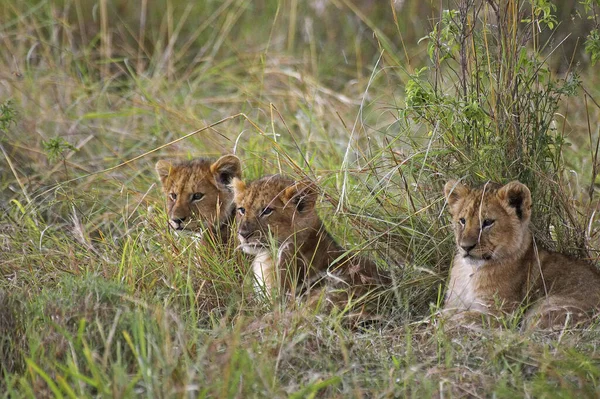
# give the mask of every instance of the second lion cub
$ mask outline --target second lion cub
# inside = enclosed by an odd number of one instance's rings
[[[511,312],[521,305],[528,305],[524,322],[525,327],[548,328],[570,322],[574,324],[588,319],[591,314],[600,310],[600,272],[589,264],[536,246],[529,228],[532,200],[529,188],[516,180],[503,186],[491,183],[474,190],[456,181],[448,181],[444,188],[449,210],[452,216],[457,247],[446,295],[445,309],[449,311],[472,311],[496,315],[503,312]]]
[[[317,190],[315,184],[303,181],[298,182],[281,175],[270,175],[247,184],[238,179],[233,179],[234,200],[238,208],[238,235],[243,251],[256,256],[252,266],[258,286],[270,295],[273,289],[279,288],[283,292],[290,293],[295,288],[303,290],[310,289],[313,285],[335,287],[338,294],[327,297],[339,306],[345,307],[349,299],[357,299],[388,284],[391,280],[386,273],[377,269],[375,264],[367,259],[349,254],[337,244],[325,228],[316,211]],[[269,247],[270,241],[274,241],[279,250],[275,256]]]

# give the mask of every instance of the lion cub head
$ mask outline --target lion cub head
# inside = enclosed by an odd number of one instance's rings
[[[532,200],[529,188],[516,180],[503,186],[493,183],[488,183],[480,188],[472,189],[456,181],[448,181],[444,187],[444,191],[449,211],[452,215],[458,255],[474,262],[499,262],[521,255],[528,245],[526,238],[530,221]]]
[[[167,212],[170,226],[176,230],[184,230],[198,231],[207,225],[212,226],[223,223],[233,212],[233,194],[229,186],[233,178],[240,178],[241,174],[240,160],[235,155],[226,155],[213,162],[206,159],[198,159],[174,162],[163,160],[158,161],[155,168],[161,181],[163,190],[167,198]]]
[[[243,251],[250,254],[256,254],[269,245],[269,237],[271,237],[280,245],[287,243],[298,245],[305,241],[310,232],[319,227],[319,220],[315,207],[317,196],[317,190],[314,183],[303,181],[297,182],[287,177],[280,175],[270,175],[247,184],[238,179],[233,179],[232,184],[234,192],[234,199],[237,206],[238,236]]]

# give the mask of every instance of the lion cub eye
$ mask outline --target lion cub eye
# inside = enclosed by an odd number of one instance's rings
[[[494,224],[495,220],[489,219],[485,219],[482,224],[482,226],[483,228],[492,226]]]
[[[240,207],[238,208],[238,212],[240,215],[244,215],[246,210],[244,209],[246,208]]]
[[[267,216],[273,213],[273,209],[269,207],[267,207],[263,209],[260,215],[262,217]]]
[[[168,196],[170,200],[175,201],[177,198],[177,194],[175,193],[169,193]]]
[[[464,226],[466,222],[465,218],[461,218],[460,217],[459,222],[462,226]]]
[[[201,200],[204,196],[204,194],[202,193],[197,192],[197,193],[192,194],[191,201],[197,201]]]

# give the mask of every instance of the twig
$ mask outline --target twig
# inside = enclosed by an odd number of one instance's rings
[[[31,199],[28,194],[27,190],[23,183],[21,181],[18,175],[10,158],[5,150],[3,145],[0,142],[0,149],[2,152],[13,174],[23,193],[28,203],[31,203]]]

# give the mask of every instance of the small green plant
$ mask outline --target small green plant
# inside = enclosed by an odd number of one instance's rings
[[[42,141],[42,146],[44,150],[49,161],[52,162],[56,161],[58,158],[64,160],[66,150],[67,151],[77,151],[77,148],[71,144],[61,137],[55,137],[46,141]]]
[[[600,31],[597,29],[593,29],[587,37],[585,43],[585,51],[590,55],[592,66],[600,59]]]
[[[10,125],[15,123],[16,112],[13,107],[12,100],[8,100],[1,104],[0,105],[0,130],[6,132],[10,126]]]
[[[555,4],[548,0],[534,0],[530,2],[531,8],[531,13],[530,17],[523,18],[522,22],[529,24],[535,22],[541,26],[546,26],[550,29],[554,29],[558,21],[555,14],[557,8]]]
[[[579,2],[583,5],[585,14],[587,15],[587,19],[594,21],[594,27],[586,38],[585,43],[585,52],[590,55],[592,66],[600,59],[600,32],[599,27],[600,23],[597,8],[600,7],[600,0],[584,0]]]

